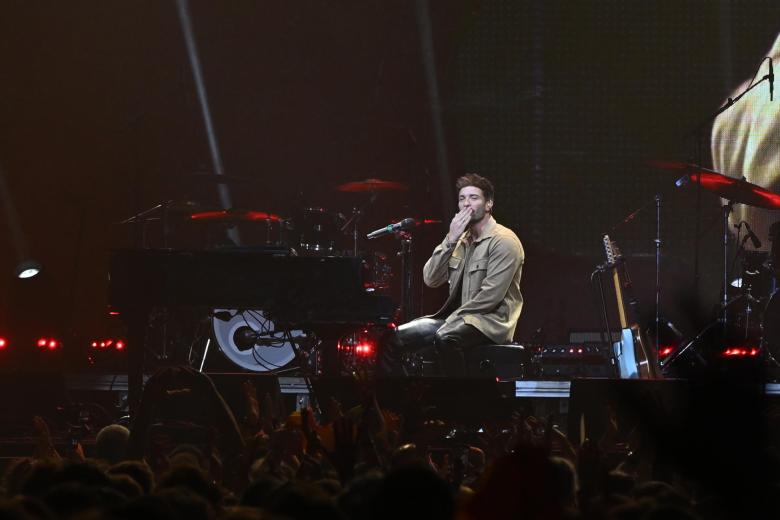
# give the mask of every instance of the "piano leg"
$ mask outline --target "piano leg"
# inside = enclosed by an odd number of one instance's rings
[[[128,404],[131,421],[134,420],[140,404],[144,384],[143,377],[146,346],[146,330],[148,325],[149,309],[135,309],[123,313],[128,335],[128,374]]]

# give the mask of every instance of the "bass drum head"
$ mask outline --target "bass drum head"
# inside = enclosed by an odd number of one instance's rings
[[[295,351],[289,337],[285,338],[281,331],[275,331],[274,323],[266,317],[265,310],[214,309],[213,315],[229,313],[232,317],[228,320],[212,317],[212,329],[214,337],[222,353],[231,361],[238,366],[254,372],[271,372],[283,368],[295,359]],[[256,334],[256,341],[254,346],[248,348],[239,346],[236,339],[241,337],[243,332],[247,332],[248,327]],[[294,330],[289,332],[296,343],[306,337],[302,330]]]
[[[767,351],[773,357],[775,361],[780,362],[780,290],[776,290],[771,297],[764,312],[762,324],[763,334],[763,341]]]

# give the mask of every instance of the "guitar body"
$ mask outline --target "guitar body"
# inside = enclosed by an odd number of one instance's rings
[[[608,235],[604,235],[603,239],[608,262],[611,266],[621,330],[620,341],[613,343],[613,351],[618,369],[619,378],[632,379],[657,379],[662,377],[655,353],[638,323],[635,310],[636,300],[630,299],[631,304],[626,305],[626,297],[631,288],[631,283],[626,271],[622,256],[616,246],[610,239]]]
[[[635,355],[635,337],[632,328],[621,329],[620,341],[613,343],[613,354],[615,358],[618,370],[618,374],[621,379],[635,379],[640,377]]]

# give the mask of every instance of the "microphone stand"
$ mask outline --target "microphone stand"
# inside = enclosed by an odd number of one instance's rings
[[[402,281],[401,288],[401,304],[399,316],[402,322],[409,321],[412,310],[412,299],[413,295],[412,286],[412,234],[408,231],[397,231],[396,236],[401,242],[401,251],[397,253],[401,260]]]

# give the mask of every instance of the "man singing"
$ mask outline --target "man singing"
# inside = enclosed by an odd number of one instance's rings
[[[456,180],[459,210],[451,221],[449,231],[441,244],[436,247],[423,269],[423,280],[428,287],[437,287],[449,282],[449,297],[441,309],[433,315],[420,318],[399,326],[388,340],[383,357],[383,364],[386,372],[397,375],[403,372],[399,359],[402,354],[429,346],[435,346],[443,374],[450,376],[465,375],[464,351],[477,345],[493,343],[502,344],[512,340],[523,301],[520,289],[521,270],[524,260],[524,251],[521,243],[514,232],[496,222],[492,215],[494,200],[494,189],[490,181],[476,174],[468,174]]]

